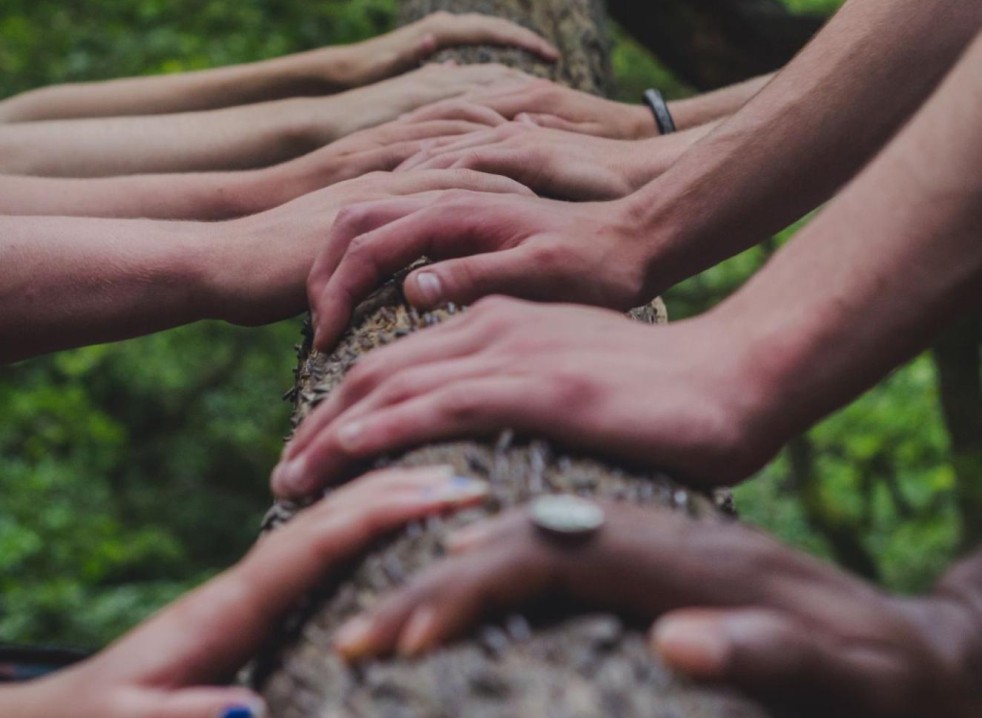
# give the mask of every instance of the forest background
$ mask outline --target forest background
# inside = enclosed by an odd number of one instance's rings
[[[292,346],[299,338],[299,319],[259,329],[240,329],[211,321],[137,340],[60,353],[0,369],[0,642],[49,642],[94,648],[102,645],[158,607],[237,559],[251,545],[268,498],[267,476],[278,455],[289,411],[278,398],[291,384]],[[977,530],[963,523],[957,507],[966,462],[954,455],[942,413],[936,364],[925,354],[797,441],[755,479],[735,492],[742,516],[790,543],[845,565],[895,590],[914,591],[925,588]],[[0,97],[52,83],[197,69],[270,57],[322,45],[349,42],[379,34],[393,25],[396,0],[86,0],[0,0]],[[703,311],[737,288],[801,223],[773,240],[671,290],[666,298],[675,319]],[[635,102],[646,87],[659,86],[676,98],[693,91],[618,30],[614,58],[620,99]],[[791,11],[832,13],[838,0],[785,0]],[[970,397],[976,386],[964,386],[958,395]],[[978,380],[977,341],[974,370]]]

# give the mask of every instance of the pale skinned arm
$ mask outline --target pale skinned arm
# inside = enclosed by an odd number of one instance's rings
[[[340,209],[347,203],[464,186],[477,191],[529,193],[527,189],[506,178],[469,172],[448,171],[407,174],[373,173],[304,196],[267,212],[226,222],[173,222],[138,219],[0,216],[0,362],[8,362],[59,349],[132,337],[203,319],[222,319],[240,324],[256,325],[295,315],[305,309],[304,281],[324,236]]]
[[[483,86],[527,82],[529,77],[501,65],[465,66],[429,65],[414,72],[362,88],[325,98],[296,98],[209,111],[150,116],[46,121],[14,124],[0,128],[0,173],[65,177],[95,177],[117,175],[247,169],[268,166],[305,154],[354,132],[388,122],[429,103],[458,96]]]
[[[262,212],[324,187],[371,172],[390,170],[417,151],[434,137],[448,138],[479,130],[505,121],[488,109],[462,106],[454,119],[417,122],[412,116],[356,133],[302,157],[266,168],[228,172],[181,173],[95,178],[61,178],[0,175],[0,215],[48,215],[94,217],[213,220],[228,219]]]
[[[982,302],[982,174],[982,128],[977,121],[982,102],[982,41],[980,37],[918,116],[853,183],[742,289],[708,314],[663,328],[637,327],[610,312],[585,308],[541,306],[497,298],[475,305],[473,317],[456,319],[375,352],[356,366],[342,386],[303,423],[272,478],[278,493],[302,495],[338,478],[352,461],[434,439],[513,428],[670,470],[694,483],[736,483],[762,467],[786,441],[862,392],[925,346],[944,325]],[[596,268],[610,261],[604,248],[583,247],[583,261]]]
[[[128,78],[107,81],[52,86],[31,91],[0,102],[0,123],[61,119],[162,114],[208,110],[293,97],[329,94],[376,82],[410,69],[437,50],[448,46],[478,44],[512,45],[523,48],[547,60],[556,60],[558,52],[543,39],[526,29],[502,19],[474,14],[456,15],[440,12],[382,36],[347,46],[328,47],[254,63],[162,76]]]
[[[301,513],[289,524],[264,539],[235,566],[165,609],[94,657],[68,669],[39,680],[0,689],[0,713],[8,718],[42,718],[69,713],[78,718],[222,718],[230,713],[261,718],[265,713],[261,698],[251,690],[230,684],[237,670],[252,658],[300,601],[383,535],[400,528],[408,521],[473,505],[488,494],[484,482],[456,476],[448,466],[372,472]]]
[[[318,313],[318,346],[328,346],[336,337],[351,308],[372,289],[369,279],[388,276],[423,254],[440,262],[408,276],[406,297],[422,308],[449,301],[465,303],[496,292],[534,299],[573,301],[623,309],[641,304],[671,286],[768,237],[827,199],[863,166],[918,109],[971,41],[982,22],[982,4],[968,0],[850,0],[808,47],[734,115],[700,141],[655,180],[622,201],[574,204],[528,199],[504,204],[495,199],[449,195],[442,206],[410,207],[394,218],[384,205],[351,209],[349,223],[336,224],[310,282],[311,303]]]

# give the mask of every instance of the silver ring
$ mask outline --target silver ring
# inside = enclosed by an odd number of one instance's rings
[[[605,517],[603,509],[596,502],[566,494],[541,496],[533,500],[530,505],[530,514],[533,524],[542,531],[553,536],[571,539],[585,538],[593,535],[604,525]]]

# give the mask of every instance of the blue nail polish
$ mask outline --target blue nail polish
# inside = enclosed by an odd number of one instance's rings
[[[221,713],[220,718],[256,718],[256,713],[251,707],[245,706],[229,706]]]

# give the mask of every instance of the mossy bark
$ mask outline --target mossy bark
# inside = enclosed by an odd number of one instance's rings
[[[648,652],[643,627],[609,614],[581,614],[567,607],[549,606],[533,615],[511,615],[479,627],[469,637],[420,660],[386,659],[355,667],[346,666],[330,650],[330,638],[341,622],[440,557],[446,531],[550,492],[567,492],[670,507],[706,521],[728,520],[718,498],[690,492],[660,473],[629,470],[604,457],[582,455],[572,447],[558,448],[536,437],[516,437],[507,431],[496,439],[433,444],[398,456],[379,458],[379,465],[453,464],[458,471],[490,481],[493,497],[483,506],[454,516],[429,519],[380,540],[374,549],[355,563],[342,583],[323,587],[284,627],[280,639],[256,662],[250,679],[268,701],[272,718],[429,718],[466,716],[470,718],[572,717],[581,718],[714,718],[765,715],[758,706],[726,692],[689,685],[668,673]],[[598,93],[609,87],[610,73],[602,5],[592,0],[412,0],[404,6],[407,21],[442,8],[454,12],[477,11],[508,17],[543,33],[563,50],[564,60],[551,68],[518,51],[483,48],[443,53],[462,62],[498,60]],[[290,397],[295,403],[294,423],[299,423],[363,353],[464,311],[453,306],[423,315],[406,306],[398,277],[359,307],[348,331],[330,355],[310,351],[309,332],[301,350],[296,386]],[[272,530],[303,508],[280,502],[270,513],[266,529]],[[632,313],[634,321],[664,322],[664,307],[658,302]]]

